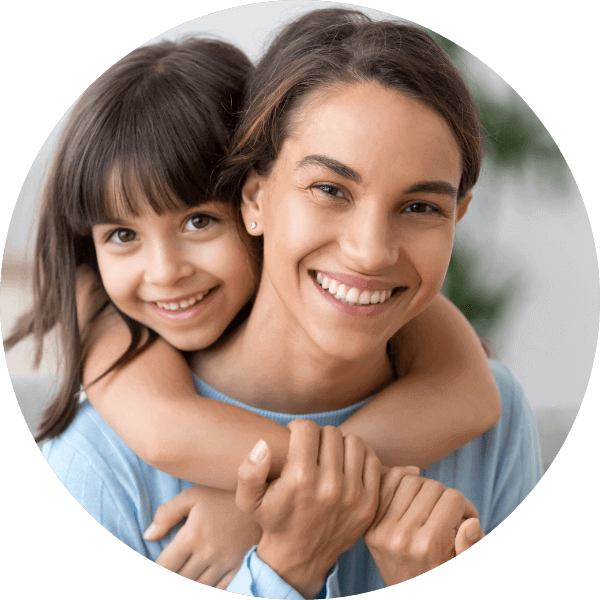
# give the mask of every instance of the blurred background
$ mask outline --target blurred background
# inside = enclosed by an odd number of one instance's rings
[[[508,365],[523,386],[538,423],[544,466],[549,466],[567,436],[585,392],[591,370],[597,340],[599,296],[598,268],[589,219],[571,173],[552,137],[518,94],[491,70],[459,46],[431,32],[466,77],[477,100],[487,139],[485,165],[467,216],[458,226],[454,253],[443,292],[463,311],[478,333],[490,341],[499,360]],[[9,228],[2,267],[0,301],[3,335],[10,331],[16,317],[29,305],[28,278],[34,237],[36,202],[66,114],[42,147],[24,183]],[[181,25],[148,42],[179,38],[193,34],[211,35],[236,43],[255,61],[282,25],[303,13],[325,5],[321,2],[285,2],[249,5],[217,13]],[[57,359],[55,343],[50,338],[45,358],[38,372],[32,371],[32,345],[26,341],[7,355],[7,362],[19,404],[32,433],[35,429],[40,409],[51,396]],[[401,19],[370,9],[363,10],[374,18]]]

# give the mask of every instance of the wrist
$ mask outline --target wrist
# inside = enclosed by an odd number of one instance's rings
[[[318,595],[326,581],[328,574],[335,563],[330,565],[322,557],[308,558],[300,556],[298,545],[290,546],[279,542],[263,534],[256,550],[257,557],[272,569],[287,583],[305,598],[314,598]]]

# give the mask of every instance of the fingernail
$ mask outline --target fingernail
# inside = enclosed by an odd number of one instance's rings
[[[254,463],[261,463],[266,456],[267,452],[267,443],[263,440],[259,440],[252,450],[250,454],[250,461]]]
[[[407,466],[405,468],[408,473],[419,475],[420,471],[420,469],[416,466]]]
[[[466,536],[469,541],[474,542],[478,540],[480,531],[480,525],[478,521],[473,521],[467,525],[466,530]]]
[[[146,530],[143,534],[143,538],[147,540],[153,535],[156,528],[155,524],[153,522]]]

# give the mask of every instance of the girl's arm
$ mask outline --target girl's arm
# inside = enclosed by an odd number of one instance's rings
[[[481,341],[459,309],[439,293],[428,308],[405,325],[394,337],[391,342],[396,361],[399,378],[377,394],[375,398],[340,426],[345,435],[350,433],[360,436],[374,448],[383,464],[390,466],[399,465],[415,465],[425,469],[480,435],[496,424],[501,414],[500,396]]]
[[[137,455],[153,467],[178,477],[208,486],[234,490],[237,483],[237,468],[259,438],[265,439],[271,449],[273,460],[269,476],[277,478],[286,459],[289,441],[289,430],[271,420],[235,406],[197,396],[189,367],[180,352],[160,339],[125,367],[115,370],[86,389],[88,398],[102,417]],[[385,464],[415,464],[423,468],[442,458],[492,426],[499,417],[498,393],[478,338],[458,311],[446,299],[438,298],[425,312],[410,323],[396,337],[402,376],[343,425],[343,434],[355,433],[371,444]],[[105,372],[129,345],[129,329],[115,310],[109,307],[90,325],[86,341],[87,355],[83,375],[84,385],[88,385]],[[78,281],[78,306],[80,322],[84,325],[104,298],[104,293],[89,272]]]

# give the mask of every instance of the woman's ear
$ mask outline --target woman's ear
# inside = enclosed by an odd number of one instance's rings
[[[247,176],[242,188],[242,203],[241,210],[243,219],[247,232],[253,236],[259,236],[263,234],[263,223],[262,212],[264,191],[261,179],[252,167]]]

